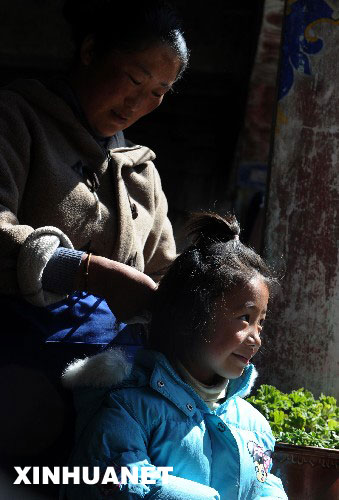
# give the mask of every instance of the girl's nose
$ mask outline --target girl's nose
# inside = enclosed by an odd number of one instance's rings
[[[260,335],[262,328],[261,324],[256,326],[258,327],[254,327],[248,337],[247,342],[250,345],[260,348],[261,344],[261,340]]]

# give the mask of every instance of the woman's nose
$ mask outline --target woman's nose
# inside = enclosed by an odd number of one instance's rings
[[[132,94],[129,94],[129,95],[125,97],[125,105],[130,111],[134,111],[138,110],[141,106],[142,105],[143,97],[142,92],[138,90]]]

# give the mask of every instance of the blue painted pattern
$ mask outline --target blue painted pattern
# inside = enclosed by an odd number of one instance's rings
[[[323,42],[320,38],[312,39],[305,36],[305,31],[311,24],[320,19],[332,19],[333,9],[323,0],[298,0],[294,2],[289,2],[288,10],[285,20],[281,66],[279,94],[279,100],[287,95],[293,85],[295,70],[309,76],[311,73],[310,61],[308,55],[320,52],[323,46]]]

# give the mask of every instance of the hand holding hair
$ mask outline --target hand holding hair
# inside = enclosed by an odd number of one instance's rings
[[[119,321],[128,321],[137,316],[143,315],[144,312],[150,310],[154,292],[157,287],[156,283],[147,275],[125,264],[99,256],[84,254],[75,279],[74,286],[74,290],[85,290],[90,293],[104,298],[112,311]]]

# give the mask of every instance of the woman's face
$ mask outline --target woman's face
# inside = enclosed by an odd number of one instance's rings
[[[143,116],[149,113],[161,104],[165,93],[169,90],[175,81],[181,65],[179,58],[169,46],[165,45],[152,46],[140,52],[126,53],[111,51],[106,55],[99,58],[94,56],[92,39],[87,39],[82,46],[81,59],[82,63],[79,70],[73,74],[72,82],[88,121],[94,131],[102,137],[108,137],[119,131],[127,128]]]
[[[250,360],[256,353],[261,345],[260,334],[266,314],[269,295],[267,285],[259,278],[255,278],[238,290],[216,300],[215,315],[206,338],[198,339],[196,349],[190,353],[186,360],[182,360],[186,367],[194,377],[206,384],[216,383],[220,377],[231,379],[237,378],[242,375],[244,368],[248,365]]]

